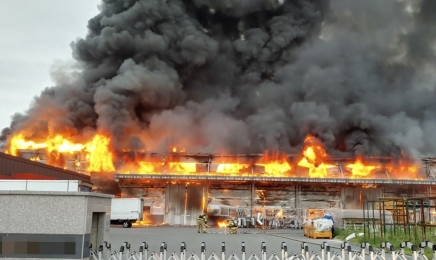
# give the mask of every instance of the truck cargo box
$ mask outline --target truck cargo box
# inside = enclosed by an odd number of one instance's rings
[[[111,224],[122,224],[124,228],[128,228],[132,226],[132,224],[138,221],[142,221],[143,215],[143,198],[113,198],[111,202]]]

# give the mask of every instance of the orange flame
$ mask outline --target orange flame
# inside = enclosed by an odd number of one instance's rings
[[[220,228],[226,228],[227,226],[227,222],[225,221],[221,221],[217,223],[217,226]]]
[[[155,169],[159,167],[162,163],[152,162],[140,161],[139,164],[139,168],[138,173],[143,173],[141,174],[148,173],[155,173],[156,171]]]
[[[196,163],[191,163],[175,162],[171,162],[170,161],[169,166],[170,171],[192,173],[196,172]]]
[[[106,172],[110,172],[115,170],[112,160],[113,155],[109,148],[110,138],[103,134],[100,133],[95,135],[91,142],[86,145],[87,150],[90,154],[89,159],[89,165],[88,170],[97,172],[100,171]]]
[[[173,146],[171,150],[173,153],[177,153],[177,152],[181,153],[185,153],[186,150],[184,148],[180,149],[178,149],[178,148],[174,146],[174,148]]]
[[[109,135],[102,133],[96,134],[91,141],[83,139],[83,143],[77,143],[66,134],[58,134],[49,136],[44,140],[35,141],[26,139],[24,132],[13,135],[9,140],[8,146],[5,152],[16,156],[20,154],[20,150],[34,150],[45,149],[45,155],[43,159],[47,164],[65,168],[68,160],[72,158],[69,154],[73,154],[79,166],[74,169],[80,169],[80,159],[84,154],[88,163],[87,171],[108,172],[115,171],[114,161],[123,163],[116,170],[125,173],[154,174],[189,174],[200,172],[212,171],[209,164],[205,166],[209,161],[201,162],[188,156],[179,156],[186,151],[171,145],[172,152],[164,156],[150,154],[145,151],[123,151],[129,153],[116,158],[110,148],[111,139]],[[244,157],[218,156],[213,158],[214,168],[217,164],[216,173],[224,173],[234,175],[244,175],[259,174],[276,177],[287,176],[293,172],[288,156],[279,152],[272,153],[267,151],[257,162],[253,162],[251,157]],[[377,172],[384,172],[393,178],[415,178],[419,172],[419,166],[405,157],[387,165],[380,162],[372,162],[367,158],[357,157],[355,161],[346,165],[347,172],[351,172],[351,178],[369,177]],[[327,154],[320,140],[312,136],[308,135],[305,139],[301,158],[297,165],[308,169],[310,178],[323,178],[328,176],[329,169],[338,166],[325,163]],[[30,160],[40,160],[41,151],[33,154]]]
[[[27,142],[22,133],[15,135],[11,137],[8,148],[6,149],[5,153],[16,156],[18,155],[18,150],[21,149],[27,149],[32,150],[43,149],[47,147],[48,146],[44,143],[36,143],[32,141],[28,141]]]
[[[37,143],[33,141],[29,141],[25,139],[24,135],[20,133],[21,134],[14,135],[10,140],[9,145],[5,152],[12,155],[17,156],[18,154],[18,150],[23,149],[29,150],[46,149],[47,159],[47,164],[63,168],[65,168],[65,160],[62,155],[62,153],[71,153],[77,152],[82,150],[86,147],[81,144],[76,144],[72,142],[67,138],[59,134],[54,136],[55,137],[48,136],[44,142]],[[36,160],[32,156],[31,160]]]
[[[309,169],[309,177],[314,178],[323,178],[327,177],[327,169],[335,167],[336,166],[332,165],[324,164],[323,159],[328,156],[321,142],[316,138],[309,135],[305,138],[304,142],[303,157],[298,163],[299,166],[304,167]]]
[[[242,170],[247,168],[251,165],[247,164],[231,163],[226,163],[224,164],[219,164],[217,168],[216,172],[221,173],[238,173]]]
[[[289,163],[285,154],[275,153],[271,154],[267,152],[265,152],[264,156],[255,164],[257,165],[264,166],[265,168],[265,173],[275,176],[281,176],[285,173],[290,171],[292,168]]]
[[[137,158],[132,161],[127,162],[124,166],[121,167],[120,172],[125,173],[150,174],[154,174],[158,173],[167,172],[170,174],[175,173],[180,173],[187,174],[196,172],[197,164],[189,162],[175,162],[170,160],[170,162],[163,161],[156,158],[149,158],[139,159]]]
[[[5,153],[17,156],[17,150],[24,149],[32,150],[43,149],[47,149],[51,152],[55,151],[61,153],[67,152],[71,153],[83,150],[85,146],[81,144],[76,144],[72,142],[63,136],[59,134],[52,137],[47,137],[46,142],[36,143],[32,141],[27,141],[24,137],[22,133],[15,135],[10,139],[10,143]]]
[[[56,135],[54,138],[48,139],[46,143],[47,147],[50,152],[55,151],[59,152],[57,153],[62,153],[67,152],[72,153],[83,150],[85,146],[81,144],[76,144],[63,137],[62,135]]]
[[[416,179],[419,168],[414,162],[412,162],[404,160],[399,160],[384,166],[388,172],[392,177],[401,178]]]
[[[32,161],[37,161],[41,160],[39,156],[39,155],[35,156],[34,156],[29,159]]]
[[[248,168],[252,165],[246,161],[242,158],[238,157],[232,157],[224,156],[222,157],[217,157],[213,159],[212,163],[218,166],[213,171],[217,173],[223,173],[233,175],[241,175],[248,172]]]
[[[377,168],[376,166],[372,166],[364,165],[362,161],[362,159],[359,155],[359,157],[357,157],[355,162],[347,165],[345,166],[351,168],[352,177],[354,178],[361,177],[366,177],[370,175],[373,170]]]
[[[146,219],[145,220],[137,221],[134,223],[132,223],[132,226],[151,226],[152,224],[150,220]]]

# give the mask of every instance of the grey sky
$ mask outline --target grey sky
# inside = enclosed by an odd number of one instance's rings
[[[71,60],[71,53],[70,43],[78,37],[85,37],[87,30],[87,21],[99,12],[98,7],[100,0],[24,0],[17,1],[12,0],[4,0],[0,12],[0,30],[2,35],[0,43],[0,129],[9,126],[11,116],[16,112],[22,112],[28,108],[34,96],[39,94],[46,86],[53,85],[50,75],[50,70],[55,62]]]

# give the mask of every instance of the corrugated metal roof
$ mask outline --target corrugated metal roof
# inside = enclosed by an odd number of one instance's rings
[[[10,155],[0,152],[0,175],[12,176],[14,174],[27,174],[31,173],[45,176],[61,180],[78,180],[86,182],[90,182],[90,176],[85,174],[78,173],[73,171],[67,170],[49,165]]]

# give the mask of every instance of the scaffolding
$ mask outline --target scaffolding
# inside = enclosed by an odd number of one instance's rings
[[[434,236],[428,234],[428,231],[432,228],[436,227],[435,221],[436,207],[436,197],[405,198],[401,197],[382,197],[377,200],[373,200],[365,201],[363,205],[364,229],[364,234],[367,239],[375,239],[375,237],[379,235],[383,240],[386,239],[387,234],[394,235],[405,234],[409,238],[421,236],[421,239],[426,239]],[[392,216],[388,221],[386,212],[390,212]]]

